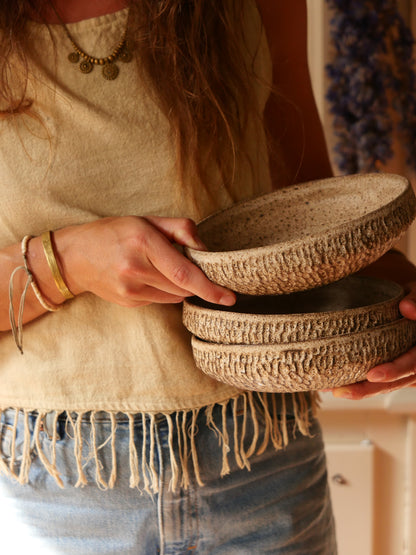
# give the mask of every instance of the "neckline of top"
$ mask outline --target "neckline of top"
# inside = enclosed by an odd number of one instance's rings
[[[75,33],[88,31],[91,29],[124,21],[127,16],[129,8],[127,7],[108,14],[106,14],[69,23],[65,23],[65,27],[71,32]],[[65,29],[62,23],[46,23],[30,20],[27,23],[32,30],[53,30]]]

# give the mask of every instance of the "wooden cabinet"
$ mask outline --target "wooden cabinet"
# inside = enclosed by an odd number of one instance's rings
[[[364,441],[356,444],[349,444],[329,443],[326,449],[327,453],[328,475],[337,529],[337,535],[339,547],[339,555],[368,555],[374,553],[374,455],[375,447],[370,441]]]
[[[346,401],[332,398],[331,394],[325,394],[320,419],[323,430],[328,462],[328,474],[337,528],[339,555],[416,555],[416,390],[412,388],[362,401]]]

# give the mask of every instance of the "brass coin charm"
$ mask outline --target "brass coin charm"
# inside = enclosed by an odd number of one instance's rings
[[[116,79],[119,73],[119,69],[114,62],[119,59],[125,63],[130,62],[133,58],[132,53],[131,44],[127,36],[127,27],[121,39],[108,57],[100,57],[92,56],[84,51],[80,47],[72,36],[68,28],[62,20],[55,7],[53,2],[49,0],[50,4],[62,26],[68,39],[72,46],[73,50],[68,56],[69,63],[79,63],[79,68],[82,73],[86,74],[90,73],[95,65],[101,65],[103,77],[107,80],[112,80]],[[79,62],[82,57],[81,63]]]
[[[128,63],[132,61],[133,57],[132,52],[129,50],[125,48],[120,54],[118,58],[121,61],[125,63]]]
[[[104,78],[108,80],[112,80],[116,79],[119,73],[119,69],[117,65],[113,63],[108,63],[103,66],[103,67],[102,71]]]
[[[111,54],[106,57],[102,58],[92,56],[81,49],[75,41],[64,23],[62,23],[67,36],[71,43],[74,50],[68,56],[68,60],[72,63],[79,63],[79,68],[82,73],[87,74],[93,71],[94,65],[100,65],[102,68],[102,75],[107,80],[115,80],[119,74],[119,68],[114,62],[120,60],[125,63],[129,62],[133,59],[133,55],[126,38],[126,34],[125,32],[122,39],[114,49]]]
[[[81,61],[80,66],[79,65],[81,72],[82,72],[86,74],[91,72],[93,68],[93,64],[90,61],[86,60],[82,60],[84,61]]]
[[[68,60],[72,63],[78,63],[80,58],[80,55],[76,52],[71,52],[68,56]]]

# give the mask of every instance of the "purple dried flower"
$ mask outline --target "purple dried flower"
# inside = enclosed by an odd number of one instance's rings
[[[398,125],[408,152],[408,163],[416,168],[416,78],[413,68],[414,61],[413,57],[414,39],[400,14],[395,0],[326,0],[332,11],[331,28],[331,38],[334,50],[333,60],[326,68],[330,83],[327,93],[330,110],[334,117],[333,126],[338,141],[335,148],[335,160],[342,172],[373,171],[392,157],[392,132],[394,127],[392,111],[398,112]]]

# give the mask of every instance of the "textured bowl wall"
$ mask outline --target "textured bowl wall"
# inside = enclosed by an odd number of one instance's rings
[[[361,174],[319,180],[279,190],[275,192],[235,206],[211,216],[199,224],[199,233],[209,251],[199,251],[187,248],[186,253],[193,262],[198,265],[211,280],[238,292],[251,295],[283,294],[310,289],[338,280],[359,270],[384,254],[404,233],[414,218],[416,209],[416,199],[408,180],[403,177],[391,174]]]
[[[389,281],[359,276],[352,276],[335,283],[312,290],[283,295],[259,297],[238,296],[237,304],[232,307],[222,307],[207,303],[200,299],[193,298],[185,300],[183,308],[183,323],[193,335],[210,342],[228,344],[261,344],[299,342],[354,333],[391,322],[399,318],[399,303],[403,295],[403,288],[395,283]]]
[[[242,389],[270,392],[289,392],[317,390],[345,385],[363,380],[368,370],[378,364],[392,360],[409,349],[416,341],[416,322],[403,319],[369,330],[350,335],[299,343],[292,343],[280,345],[227,345],[208,343],[197,338],[192,338],[193,353],[197,366],[205,373],[215,379]]]

